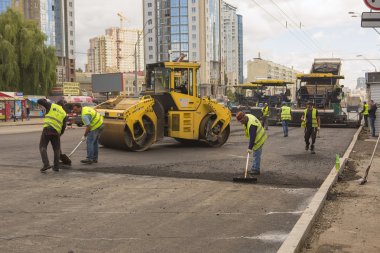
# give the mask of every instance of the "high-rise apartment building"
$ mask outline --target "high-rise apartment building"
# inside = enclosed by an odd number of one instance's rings
[[[237,20],[236,7],[232,6],[225,2],[223,2],[222,12],[223,30],[223,49],[222,60],[224,67],[224,71],[226,88],[230,90],[234,90],[233,86],[238,84],[239,72],[238,32],[238,24]]]
[[[46,45],[54,46],[56,49],[56,54],[58,58],[57,75],[57,83],[61,83],[65,81],[75,81],[75,25],[74,4],[74,0],[0,0],[0,12],[4,12],[7,8],[11,7],[23,13],[23,14],[26,19],[35,20],[43,33],[47,36]]]
[[[200,91],[200,95],[209,95],[216,96],[224,94],[225,89],[224,84],[224,68],[222,65],[221,54],[223,53],[222,32],[221,16],[222,0],[143,0],[143,6],[145,58],[146,64],[151,63],[176,60],[181,54],[186,54],[185,60],[195,61],[201,64],[198,81]]]
[[[134,72],[136,68],[137,72],[144,71],[144,56],[143,51],[142,30],[119,28],[110,28],[106,30],[106,35],[100,36],[90,39],[90,47],[87,53],[88,57],[87,70],[89,72],[98,73],[121,72]]]
[[[237,14],[238,30],[238,55],[239,61],[238,65],[239,77],[239,83],[242,84],[244,83],[243,64],[243,19],[242,15]]]

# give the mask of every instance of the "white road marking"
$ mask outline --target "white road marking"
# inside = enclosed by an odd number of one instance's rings
[[[303,213],[303,211],[289,211],[285,212],[267,212],[266,215],[281,214],[291,214],[298,215]]]

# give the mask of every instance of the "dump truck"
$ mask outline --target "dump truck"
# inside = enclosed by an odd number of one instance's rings
[[[197,83],[197,72],[200,66],[197,62],[164,62],[146,65],[146,91],[138,98],[121,96],[107,101],[97,106],[96,110],[104,116],[104,129],[99,140],[102,145],[112,148],[125,149],[133,151],[144,151],[152,145],[165,137],[171,137],[184,144],[200,144],[212,147],[220,147],[228,140],[230,129],[231,113],[228,108],[207,97],[198,98]]]

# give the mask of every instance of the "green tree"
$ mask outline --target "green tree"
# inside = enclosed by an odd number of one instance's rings
[[[226,93],[227,97],[228,97],[229,101],[234,102],[235,102],[236,98],[234,92],[230,89],[228,89]]]
[[[5,13],[0,14],[0,90],[15,91],[21,91],[27,94],[40,94],[47,95],[56,81],[56,71],[57,59],[54,47],[45,45],[46,35],[40,31],[36,22],[31,20],[24,20],[21,14],[9,8]]]

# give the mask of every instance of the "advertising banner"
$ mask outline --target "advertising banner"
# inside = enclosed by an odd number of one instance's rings
[[[78,96],[80,95],[80,84],[76,82],[64,82],[63,85],[63,95],[65,96],[69,95]]]

